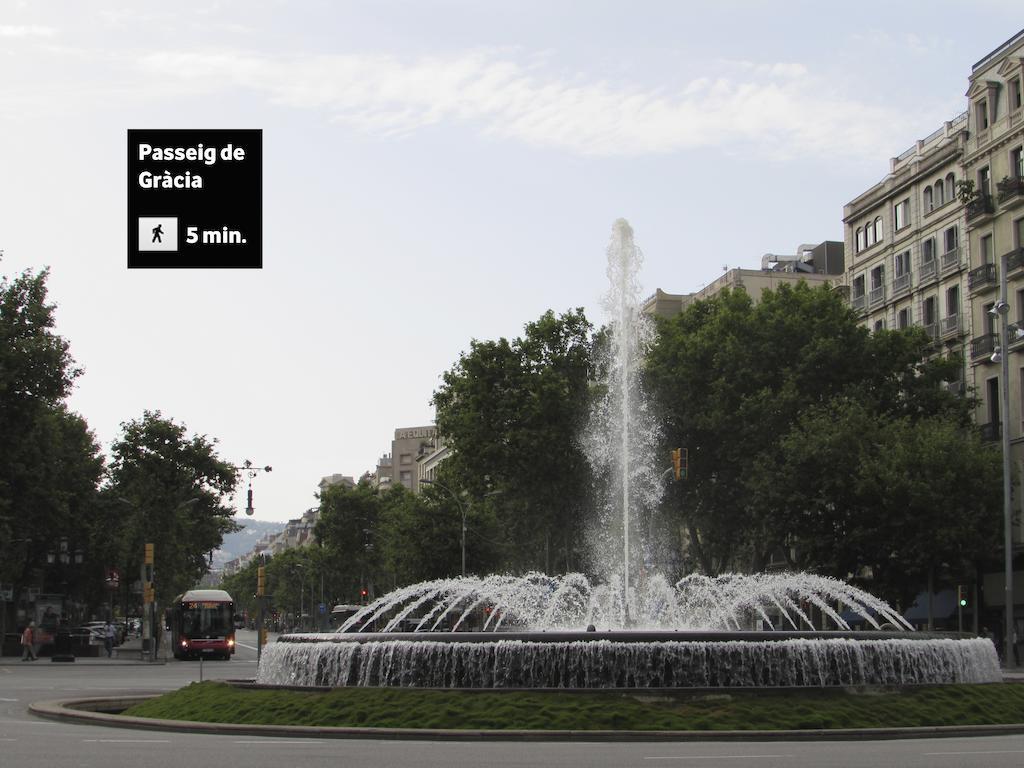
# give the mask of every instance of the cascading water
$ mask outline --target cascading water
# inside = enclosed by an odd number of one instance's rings
[[[640,254],[627,221],[616,220],[607,253],[610,290],[604,301],[610,330],[606,357],[600,363],[605,394],[593,412],[583,441],[603,493],[598,528],[590,535],[596,561],[609,564],[597,586],[581,574],[467,577],[437,580],[400,588],[358,611],[336,633],[287,635],[264,650],[256,681],[265,684],[448,687],[640,687],[795,686],[991,682],[1001,679],[997,655],[990,640],[915,632],[887,603],[840,581],[807,574],[688,576],[673,585],[655,574],[634,585],[630,575],[651,553],[652,542],[630,535],[658,504],[663,486],[653,452],[659,441],[658,424],[641,389],[638,372],[654,331],[639,307]],[[870,631],[850,631],[850,621],[870,627]]]

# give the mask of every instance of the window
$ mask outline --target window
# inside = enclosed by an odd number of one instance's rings
[[[877,240],[875,231],[872,222],[868,222],[865,227],[865,243],[867,247],[874,245]]]
[[[1019,147],[1011,151],[1010,156],[1010,171],[1012,176],[1018,178],[1024,177],[1024,148]]]
[[[1018,77],[1008,81],[1008,88],[1010,111],[1015,111],[1020,109],[1022,105],[1022,95],[1021,78]]]
[[[877,217],[874,221],[874,241],[880,241],[883,239],[882,222],[881,217]]]
[[[987,129],[989,127],[988,104],[987,99],[981,99],[976,104],[976,117],[978,129],[979,131]]]
[[[897,203],[894,209],[894,229],[898,231],[904,228],[909,224],[910,203],[909,198]]]
[[[945,201],[944,192],[944,184],[941,178],[934,183],[934,203],[936,207],[943,205]]]
[[[934,296],[930,296],[922,301],[922,324],[926,327],[935,325],[937,317],[936,312],[936,300]]]
[[[1000,423],[999,406],[999,394],[998,377],[994,377],[986,380],[987,400],[989,419],[989,423],[996,424]]]
[[[881,331],[885,329],[885,325],[884,320],[877,320],[874,324],[874,331],[876,332]]]
[[[884,265],[878,265],[870,271],[871,283],[871,287],[872,291],[882,288],[884,283]]]
[[[946,175],[945,186],[949,199],[954,200],[956,192],[955,180],[955,176],[952,172]]]
[[[863,228],[857,228],[856,233],[856,245],[855,249],[857,253],[865,249],[866,245],[865,238],[865,232]]]
[[[946,290],[946,317],[954,317],[959,315],[960,309],[960,305],[959,286],[952,286]]]
[[[987,196],[991,195],[991,174],[990,169],[987,165],[978,170],[978,190],[980,194]]]
[[[934,238],[928,238],[922,242],[922,262],[927,263],[933,261],[935,257],[935,242]]]
[[[981,236],[980,241],[980,264],[989,264],[993,263],[992,234]]]
[[[1019,218],[1013,222],[1014,247],[1018,249],[1024,248],[1024,218]]]
[[[894,255],[893,260],[894,272],[894,276],[898,278],[899,277],[910,274],[910,251],[908,250],[901,253]]]
[[[933,194],[932,188],[930,186],[925,188],[923,197],[924,205],[924,212],[930,212],[934,209]]]
[[[1020,323],[1024,323],[1024,289],[1021,289],[1016,292],[1017,322]]]
[[[400,455],[400,464],[407,465],[412,463],[412,455],[408,453]]]
[[[983,310],[984,312],[983,316],[984,330],[985,334],[991,335],[996,333],[995,317],[993,313],[994,306],[994,302],[991,302],[984,305]]]
[[[905,329],[909,327],[909,319],[910,311],[907,307],[899,310],[897,317],[897,327],[900,329]]]
[[[864,275],[858,275],[853,282],[853,297],[862,297],[865,293],[865,280]]]
[[[943,236],[944,242],[944,253],[949,253],[955,250],[958,246],[958,231],[955,225],[946,229]]]

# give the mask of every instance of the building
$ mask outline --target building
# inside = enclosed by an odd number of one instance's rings
[[[765,290],[774,290],[785,284],[793,285],[801,281],[814,285],[839,282],[844,272],[843,243],[826,241],[816,245],[800,245],[794,255],[765,254],[762,258],[761,269],[732,269],[696,293],[677,295],[666,293],[659,289],[641,304],[642,312],[665,317],[675,316],[693,302],[710,298],[726,288],[743,288],[756,303]]]
[[[963,178],[961,159],[967,136],[967,116],[964,112],[890,161],[889,175],[844,206],[844,224],[847,259],[845,283],[850,303],[870,330],[898,329],[919,325],[936,341],[938,351],[963,358],[971,324],[965,312],[969,279],[967,247],[962,242],[966,215],[955,190]],[[963,375],[950,385],[962,390]]]
[[[423,457],[435,452],[438,447],[438,438],[436,425],[401,428],[395,430],[390,454],[384,454],[377,464],[375,475],[376,487],[386,487],[394,483],[400,483],[413,492],[419,492],[419,481],[422,475],[418,467],[418,461]]]

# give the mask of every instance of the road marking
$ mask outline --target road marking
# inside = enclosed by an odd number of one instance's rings
[[[646,756],[644,760],[694,760],[739,759],[789,758],[794,756],[791,754],[762,754],[758,755],[732,755],[698,756]]]
[[[991,751],[967,751],[943,752],[923,753],[924,756],[953,756],[976,755],[1018,754],[1024,754],[1024,750],[995,750]]]
[[[0,702],[17,702],[18,700],[19,699],[13,698],[0,698]]]
[[[255,651],[258,651],[258,648],[256,646],[252,646],[244,643],[238,642],[236,640],[236,645],[245,648]]]
[[[322,744],[326,744],[328,740],[272,740],[267,739],[263,740],[237,740],[232,743],[239,744],[255,745],[288,744],[307,744],[311,745]]]
[[[134,739],[84,739],[82,743],[125,743],[129,744],[144,743],[171,743],[170,740],[156,740]]]

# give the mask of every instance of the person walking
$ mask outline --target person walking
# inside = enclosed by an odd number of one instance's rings
[[[115,644],[116,634],[116,630],[110,619],[108,619],[105,627],[104,642],[106,653],[108,658],[112,658],[112,652]]]
[[[35,622],[31,621],[25,628],[21,637],[21,643],[23,650],[22,661],[36,661],[37,657],[34,650],[35,636]]]

